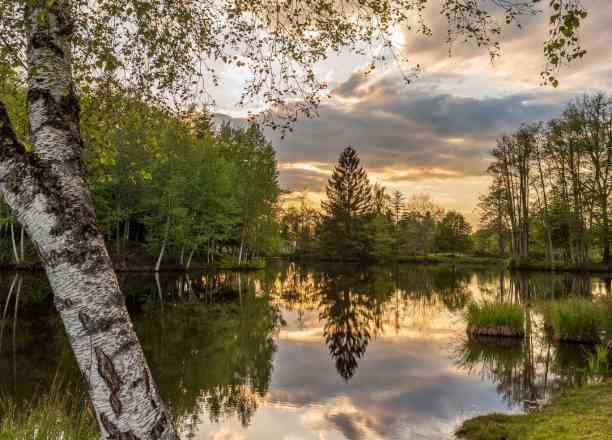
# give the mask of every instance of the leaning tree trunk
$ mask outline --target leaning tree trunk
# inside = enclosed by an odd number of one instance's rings
[[[30,69],[27,100],[33,150],[28,154],[18,141],[12,129],[4,106],[0,104],[0,190],[39,252],[54,294],[54,303],[60,314],[81,372],[89,387],[89,393],[104,439],[152,440],[177,438],[169,416],[160,398],[129,316],[103,239],[97,227],[94,209],[86,184],[84,167],[81,156],[82,145],[79,126],[79,105],[72,82],[69,41],[72,27],[69,0],[36,0],[30,3],[26,11],[29,27],[28,64]]]

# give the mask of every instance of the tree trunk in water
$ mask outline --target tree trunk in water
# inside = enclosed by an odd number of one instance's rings
[[[602,251],[603,261],[605,265],[611,263],[610,246],[610,232],[608,214],[608,206],[607,201],[602,204],[602,217],[603,221],[602,230]]]
[[[66,332],[80,369],[88,384],[90,398],[100,427],[102,439],[173,440],[177,438],[164,405],[159,396],[128,314],[104,241],[97,227],[95,214],[86,183],[81,153],[82,145],[79,126],[79,105],[72,83],[69,42],[72,26],[69,0],[50,2],[38,0],[27,4],[26,11],[29,28],[28,61],[30,71],[27,100],[33,150],[28,154],[15,137],[4,106],[0,103],[0,190],[38,250],[54,294],[54,303],[61,316]]]
[[[11,223],[11,238],[13,251],[14,257],[16,264],[20,264],[20,260],[16,242],[14,227],[14,223]]]
[[[162,260],[165,252],[166,244],[166,239],[165,237],[156,263],[155,270],[155,272],[159,272]]]
[[[244,238],[241,239],[241,240],[239,252],[238,261],[238,262],[239,267],[242,263],[242,258],[244,246]]]
[[[24,241],[25,229],[22,225],[20,233],[20,258],[21,262],[24,262]]]
[[[197,248],[197,246],[193,248],[189,255],[186,265],[186,266],[187,271],[190,267],[192,260],[194,254]]]

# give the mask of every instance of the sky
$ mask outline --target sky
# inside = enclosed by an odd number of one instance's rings
[[[289,199],[305,195],[315,206],[319,205],[327,181],[340,152],[348,145],[354,145],[372,181],[385,185],[389,192],[399,190],[408,198],[414,194],[427,193],[443,208],[460,211],[476,226],[478,222],[477,198],[487,189],[489,182],[486,170],[490,160],[489,153],[500,135],[514,131],[523,123],[545,121],[558,115],[569,101],[586,92],[607,91],[612,87],[612,47],[609,43],[612,23],[612,3],[608,0],[582,0],[589,12],[581,34],[583,47],[588,51],[585,57],[560,71],[561,84],[557,89],[541,85],[540,73],[544,67],[543,46],[548,31],[546,14],[521,18],[522,29],[506,28],[500,39],[502,55],[492,63],[486,50],[454,43],[450,56],[446,39],[447,25],[439,13],[439,0],[433,0],[425,15],[434,35],[425,38],[399,29],[394,38],[397,47],[413,64],[422,67],[419,74],[409,85],[404,82],[398,64],[392,64],[366,77],[362,73],[367,63],[366,58],[345,53],[335,56],[317,67],[318,74],[329,83],[330,98],[323,101],[317,118],[300,120],[294,126],[294,131],[282,140],[278,133],[269,131],[268,136],[276,147],[282,188],[291,192]],[[234,68],[221,71],[222,85],[214,94],[217,112],[239,117],[249,110],[235,108],[244,74]]]

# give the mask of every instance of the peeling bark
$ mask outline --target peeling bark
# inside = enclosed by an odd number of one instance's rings
[[[63,321],[73,351],[81,371],[89,386],[89,392],[101,429],[102,439],[173,440],[177,438],[150,374],[145,358],[129,317],[103,238],[98,229],[92,201],[86,185],[84,167],[81,157],[81,139],[79,125],[79,105],[72,82],[69,41],[72,30],[69,0],[44,1],[36,0],[28,5],[26,11],[29,28],[28,64],[29,70],[27,103],[33,149],[27,153],[14,134],[4,106],[0,103],[0,190],[40,254],[54,294],[54,301]]]

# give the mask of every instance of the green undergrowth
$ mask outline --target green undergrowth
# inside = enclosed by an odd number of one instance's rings
[[[567,389],[555,395],[549,405],[545,406],[542,410],[524,415],[512,415],[494,414],[482,416],[467,420],[457,431],[457,437],[469,440],[612,440],[612,382],[608,381],[604,383],[589,385],[579,388]]]
[[[93,412],[84,394],[75,387],[71,386],[63,386],[54,384],[49,392],[41,394],[30,401],[17,403],[10,398],[0,397],[0,440],[96,440],[100,438]]]

